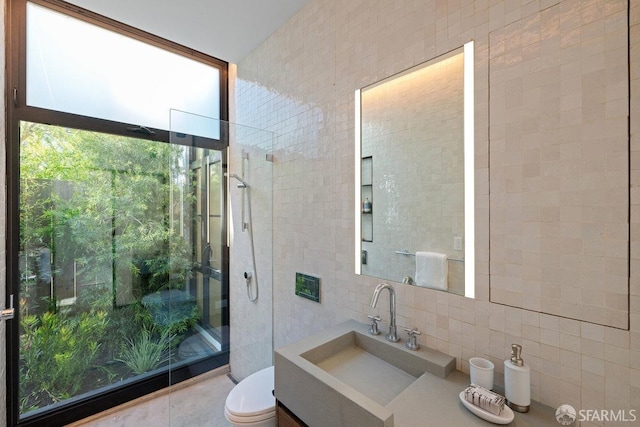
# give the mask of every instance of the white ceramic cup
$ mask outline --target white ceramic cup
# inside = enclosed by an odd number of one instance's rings
[[[474,357],[469,360],[470,366],[470,375],[471,383],[485,388],[489,390],[493,389],[494,373],[494,364],[485,358]]]

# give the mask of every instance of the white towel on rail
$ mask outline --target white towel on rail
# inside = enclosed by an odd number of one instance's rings
[[[448,266],[447,255],[438,253],[428,252],[416,252],[416,266],[415,281],[417,286],[426,287],[443,290],[448,290]]]

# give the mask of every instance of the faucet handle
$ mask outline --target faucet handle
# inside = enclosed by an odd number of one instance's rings
[[[370,315],[366,316],[371,320],[371,322],[369,330],[369,334],[374,335],[379,335],[380,333],[379,329],[378,328],[378,323],[381,319],[379,316],[375,315]]]
[[[404,330],[408,333],[409,337],[408,341],[405,345],[408,349],[414,351],[418,350],[421,346],[417,343],[417,339],[416,337],[417,335],[421,335],[421,332],[417,330],[417,328],[410,329],[408,328],[404,328]]]

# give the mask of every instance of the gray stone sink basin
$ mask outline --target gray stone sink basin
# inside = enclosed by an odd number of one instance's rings
[[[393,399],[402,399],[402,393],[422,375],[434,375],[443,379],[455,369],[455,358],[433,350],[422,348],[416,352],[404,348],[404,342],[392,343],[385,341],[384,335],[372,336],[367,334],[368,326],[352,320],[345,322],[309,338],[276,350],[275,355],[275,397],[310,426],[382,426],[393,427],[393,413],[386,407]]]
[[[424,373],[424,369],[420,369],[422,360],[400,351],[398,347],[389,345],[371,338],[356,331],[350,331],[339,337],[302,354],[301,356],[341,381],[367,396],[382,405],[386,405]]]

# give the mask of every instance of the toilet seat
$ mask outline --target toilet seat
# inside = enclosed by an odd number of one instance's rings
[[[273,394],[274,384],[274,367],[270,366],[253,374],[238,383],[232,390],[227,397],[225,404],[225,415],[230,422],[243,423],[253,423],[269,419],[275,417],[275,398]]]

